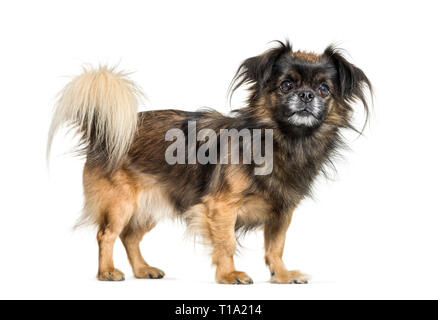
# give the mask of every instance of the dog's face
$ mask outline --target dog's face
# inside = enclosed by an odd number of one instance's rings
[[[250,58],[244,61],[236,74],[234,90],[244,83],[251,84],[250,106],[260,118],[273,119],[283,128],[290,128],[297,132],[310,132],[326,122],[340,127],[349,125],[352,109],[349,103],[356,99],[361,100],[367,110],[364,89],[366,85],[371,91],[371,85],[365,74],[361,70],[350,63],[334,47],[328,47],[323,54],[319,55],[312,53],[294,52],[287,42],[258,56]]]
[[[335,90],[334,84],[336,80],[336,71],[329,63],[319,62],[316,56],[310,55],[295,56],[291,54],[282,56],[275,63],[272,77],[268,85],[268,90],[264,92],[266,100],[272,101],[272,106],[277,120],[283,123],[287,123],[292,126],[299,127],[313,128],[319,126],[324,120],[329,110],[329,106],[333,104],[333,93]]]

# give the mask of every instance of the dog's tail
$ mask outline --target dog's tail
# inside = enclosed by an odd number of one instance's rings
[[[52,142],[57,130],[64,124],[74,127],[80,135],[80,143],[77,150],[79,154],[86,154],[88,161],[99,163],[107,170],[113,170],[117,168],[128,151],[130,147],[136,132],[138,119],[137,112],[138,106],[143,96],[141,89],[129,78],[127,73],[114,71],[116,69],[100,65],[98,69],[84,68],[83,73],[72,80],[60,93],[56,105],[53,118],[48,137],[47,152],[47,158],[49,159]]]

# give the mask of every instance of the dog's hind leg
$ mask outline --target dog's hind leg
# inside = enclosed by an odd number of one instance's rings
[[[98,167],[90,167],[87,163],[84,169],[84,180],[85,207],[83,219],[92,222],[98,226],[97,240],[99,248],[99,265],[97,279],[107,281],[119,281],[124,280],[124,274],[114,267],[113,256],[113,249],[115,241],[122,232],[136,211],[137,205],[138,188],[134,176],[126,169],[120,169],[108,175]]]
[[[123,231],[120,237],[125,247],[128,257],[130,263],[132,267],[134,274],[136,278],[143,278],[158,279],[163,277],[165,273],[160,269],[149,266],[142,256],[140,249],[140,243],[145,233],[149,232],[156,224],[151,222],[147,226],[141,227],[128,225]]]
[[[98,232],[97,237],[99,248],[99,262],[98,279],[105,281],[120,281],[124,280],[124,274],[119,270],[114,267],[113,256],[113,249],[115,241],[127,224],[134,213],[135,207],[132,205],[124,203],[120,203],[120,204],[110,209],[106,215],[105,223],[103,224]]]

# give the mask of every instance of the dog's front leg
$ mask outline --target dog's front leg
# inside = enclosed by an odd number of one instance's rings
[[[207,219],[208,236],[213,248],[212,253],[212,261],[215,266],[216,264],[216,282],[224,284],[252,284],[253,281],[245,272],[237,271],[234,264],[234,255],[236,247],[236,243],[235,228],[237,216],[237,209],[229,203],[218,201],[210,201],[209,205],[207,205],[208,210]]]
[[[292,213],[286,214],[269,221],[264,227],[265,245],[265,261],[271,272],[271,283],[294,283],[299,284],[308,282],[309,277],[297,270],[288,271],[282,259],[287,230],[288,230],[292,217]]]

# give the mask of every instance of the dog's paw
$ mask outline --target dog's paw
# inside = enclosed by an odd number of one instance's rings
[[[134,274],[136,278],[145,279],[158,279],[163,278],[165,274],[164,271],[161,270],[157,268],[148,266],[144,266],[139,269],[134,271]]]
[[[221,284],[253,284],[253,280],[244,272],[237,271],[233,271],[226,274],[220,275],[217,276],[216,281]]]
[[[274,273],[272,274],[270,282],[272,283],[283,284],[307,284],[309,281],[311,277],[309,275],[301,273],[301,272],[297,270],[294,270],[290,271],[280,272]]]
[[[99,273],[97,277],[99,279],[97,280],[106,281],[121,281],[125,280],[125,276],[124,275],[121,271],[117,269],[112,269],[114,270],[104,271]]]

